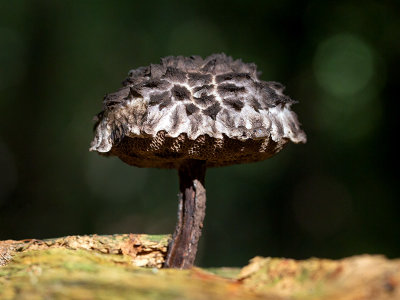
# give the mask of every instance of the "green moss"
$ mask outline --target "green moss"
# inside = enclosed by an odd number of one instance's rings
[[[214,274],[224,278],[235,279],[238,275],[239,274],[241,269],[239,268],[233,268],[224,267],[220,268],[210,268],[204,269],[207,271]]]
[[[66,262],[63,267],[68,271],[77,271],[94,272],[98,272],[99,268],[96,265],[92,264],[78,263],[70,262]]]
[[[161,243],[167,245],[168,241],[170,237],[170,235],[147,235],[143,236],[143,238],[149,241],[154,242]]]
[[[41,299],[45,298],[56,299],[178,299],[220,299],[222,295],[229,292],[230,284],[226,279],[219,278],[197,269],[189,270],[167,270],[135,267],[131,263],[131,258],[120,255],[103,254],[94,251],[72,250],[61,248],[53,248],[46,250],[35,250],[17,253],[14,258],[8,265],[1,268],[0,283],[1,299]],[[244,290],[239,292],[229,299],[253,299],[253,295]],[[161,240],[166,236],[160,236]]]
[[[298,277],[297,276],[297,280],[301,283],[303,283],[307,281],[308,279],[309,281],[310,274],[309,270],[305,268],[302,268],[300,273]]]
[[[58,248],[59,241],[53,244],[54,247],[13,253],[13,258],[7,265],[0,267],[0,299],[105,299],[205,299],[209,300],[226,299],[259,299],[264,296],[274,299],[326,299],[330,294],[332,299],[340,299],[341,287],[346,294],[351,284],[355,288],[355,295],[364,290],[363,284],[359,284],[359,277],[364,281],[364,274],[371,268],[365,261],[372,263],[382,269],[381,274],[388,274],[388,270],[392,270],[393,274],[397,274],[399,262],[386,260],[381,257],[371,257],[365,256],[349,258],[338,262],[329,260],[312,259],[304,261],[297,261],[288,259],[266,258],[257,257],[251,260],[251,264],[244,269],[232,268],[212,268],[205,270],[195,268],[188,270],[141,268],[132,265],[133,256],[107,253],[120,253],[121,246],[132,247],[132,238],[138,239],[150,252],[154,249],[164,248],[170,236],[118,235],[116,243],[109,243],[113,238],[108,237],[82,237],[83,245],[91,245],[91,250]],[[376,277],[376,289],[388,293],[382,286],[382,275]],[[360,274],[354,278],[347,276],[346,268]],[[241,271],[240,280],[235,280]],[[358,270],[365,265],[366,270]],[[74,242],[75,237],[69,238]]]

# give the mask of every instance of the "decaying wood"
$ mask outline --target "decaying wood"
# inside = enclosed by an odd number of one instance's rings
[[[299,299],[354,300],[369,300],[400,299],[400,260],[389,260],[382,256],[361,255],[338,260],[333,260],[313,258],[302,261],[297,261],[292,259],[270,258],[257,257],[252,259],[249,265],[243,268],[237,278],[248,288],[256,292],[268,295],[276,299]]]
[[[10,260],[12,256],[19,252],[24,252],[32,250],[45,250],[53,248],[64,248],[74,250],[80,249],[93,251],[106,254],[122,254],[126,256],[131,257],[133,265],[137,266],[156,267],[161,267],[164,262],[164,258],[167,251],[167,244],[169,239],[168,235],[123,234],[122,234],[114,235],[97,235],[69,236],[60,238],[41,240],[33,239],[29,239],[18,241],[11,240],[5,241],[0,241],[0,265],[5,264]]]
[[[203,225],[203,221],[205,216],[206,202],[206,192],[204,186],[206,167],[206,162],[198,160],[186,160],[180,167],[178,171],[179,176],[180,189],[178,211],[178,219],[175,231],[172,239],[168,247],[168,251],[165,263],[165,267],[172,268],[186,269],[192,267],[196,256],[198,243]]]
[[[229,268],[204,269],[194,268],[188,270],[160,269],[165,256],[169,236],[125,235],[106,236],[75,236],[46,240],[0,241],[0,289],[0,299],[156,299],[272,299],[281,300],[285,299],[370,300],[400,299],[400,260],[389,260],[382,256],[372,255],[355,256],[339,260],[331,260],[314,258],[302,261],[280,258],[265,258],[257,257],[251,260],[250,264],[241,269]],[[138,265],[151,267],[138,267]]]

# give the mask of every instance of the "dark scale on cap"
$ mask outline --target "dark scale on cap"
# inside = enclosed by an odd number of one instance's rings
[[[181,117],[182,117],[180,113],[179,114],[178,105],[174,110],[171,115],[171,118],[172,130],[176,130],[176,129],[179,125],[181,121]]]
[[[146,76],[149,72],[149,67],[138,67],[140,68],[130,70],[128,74],[129,76],[130,77],[134,79],[140,77]]]
[[[246,88],[242,86],[237,86],[233,84],[229,83],[230,84],[222,84],[218,85],[218,91],[221,95],[223,97],[227,95],[237,94],[246,92]]]
[[[202,123],[203,117],[201,114],[197,113],[193,114],[192,113],[191,117],[194,121],[195,122],[191,122],[190,128],[192,132],[197,132],[199,129],[200,124]]]
[[[232,80],[235,81],[250,80],[251,78],[250,74],[246,73],[236,73],[233,72],[229,73],[223,74],[216,76],[216,82],[219,83],[223,82],[224,81],[228,81]]]
[[[111,108],[123,102],[123,100],[127,99],[129,96],[130,92],[128,88],[123,88],[114,93],[106,94],[104,97],[103,103],[107,108]]]
[[[179,101],[185,100],[189,100],[191,95],[190,91],[185,87],[180,85],[174,85],[172,89],[171,90],[172,95],[174,96],[176,100],[181,100]]]
[[[129,77],[127,78],[122,82],[123,86],[134,85],[138,85],[147,79],[148,79],[148,75],[151,73],[149,72],[150,68],[148,67],[139,67],[138,69],[130,70],[128,74]]]
[[[221,109],[220,103],[216,102],[215,103],[206,109],[203,110],[203,114],[208,116],[212,118],[214,120],[216,120],[216,117],[218,113]]]
[[[125,125],[121,125],[119,126],[115,126],[111,132],[111,138],[115,144],[117,144],[121,142],[121,141],[125,136],[125,134],[128,130]]]
[[[123,80],[121,84],[124,86],[128,86],[134,84],[135,84],[135,79],[134,79],[130,77],[126,78],[125,80]]]
[[[235,124],[234,119],[232,115],[228,109],[223,109],[221,113],[220,114],[220,118],[223,123],[229,128],[234,128],[235,126]]]
[[[161,110],[170,106],[173,104],[172,101],[172,100],[169,93],[167,92],[164,93],[167,95],[160,104],[159,107],[160,112]]]
[[[217,59],[213,59],[211,60],[203,66],[202,71],[205,72],[210,73],[214,72],[217,61]]]
[[[224,73],[232,72],[234,67],[232,63],[233,59],[232,58],[225,55],[215,54],[204,59],[203,66],[201,67],[201,71],[205,73],[212,73],[216,75]],[[238,60],[234,61],[236,62],[240,62],[242,65],[246,65],[244,64]]]
[[[275,106],[280,103],[284,99],[277,94],[276,91],[271,88],[267,86],[264,86],[262,90],[262,96],[263,94],[262,101],[266,108],[271,108]]]
[[[151,79],[145,82],[144,82],[142,86],[146,88],[164,88],[168,86],[168,82],[164,81],[166,80],[155,79]]]
[[[164,78],[179,82],[183,82],[186,81],[186,73],[183,71],[173,67],[167,67],[166,72],[164,76]]]
[[[189,116],[199,111],[200,110],[197,106],[192,103],[190,103],[185,105],[187,115]]]
[[[158,78],[162,76],[165,72],[165,68],[161,65],[157,64],[152,64],[150,65],[150,69],[151,77],[154,78]]]
[[[190,86],[203,85],[208,84],[212,82],[212,78],[211,74],[192,73],[187,74],[189,78],[189,82],[188,80]]]
[[[211,85],[206,85],[200,86],[193,88],[193,93],[201,92],[200,93],[202,94],[200,95],[209,94],[213,91],[214,87],[214,85],[210,84]]]
[[[249,105],[257,112],[262,109],[261,105],[257,100],[255,97],[250,97],[248,100]]]
[[[216,100],[214,95],[203,95],[199,97],[193,97],[193,101],[197,104],[198,104],[204,107],[208,106],[213,103],[215,103]]]
[[[224,100],[223,98],[223,103],[227,106],[232,108],[237,111],[241,111],[241,110],[244,106],[243,100],[236,98],[225,98]]]
[[[104,101],[104,105],[108,108],[111,108],[117,105],[121,104],[121,100],[117,99],[116,100],[108,99],[106,100],[108,101]]]
[[[136,88],[132,87],[130,87],[130,91],[128,97],[132,98],[131,99],[135,98],[139,98],[143,97],[138,91]]]
[[[284,85],[278,82],[270,81],[271,82],[267,82],[270,87],[278,91],[283,92],[285,88],[285,86]]]
[[[171,101],[170,99],[169,92],[164,92],[160,94],[154,94],[150,95],[149,105],[152,106],[160,104],[169,101],[167,100]]]

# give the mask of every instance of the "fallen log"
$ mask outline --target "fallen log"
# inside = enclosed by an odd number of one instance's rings
[[[219,268],[209,269],[193,268],[188,270],[162,269],[170,236],[166,235],[153,236],[149,235],[121,234],[105,236],[96,235],[86,236],[72,236],[44,240],[0,241],[0,299],[146,299],[310,299],[342,299],[346,300],[371,299],[400,299],[400,260],[390,260],[378,255],[364,255],[335,260],[314,258],[299,261],[291,259],[254,257],[248,265],[242,268]]]

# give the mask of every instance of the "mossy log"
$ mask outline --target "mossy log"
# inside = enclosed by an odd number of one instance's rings
[[[207,269],[193,268],[189,270],[161,269],[166,253],[169,237],[165,235],[157,236],[125,234],[108,236],[74,236],[45,240],[0,241],[0,299],[251,299],[343,299],[347,300],[370,299],[400,299],[400,260],[389,260],[381,256],[364,255],[351,257],[340,260],[330,260],[314,258],[302,261],[279,258],[253,258],[245,268],[225,268]]]

